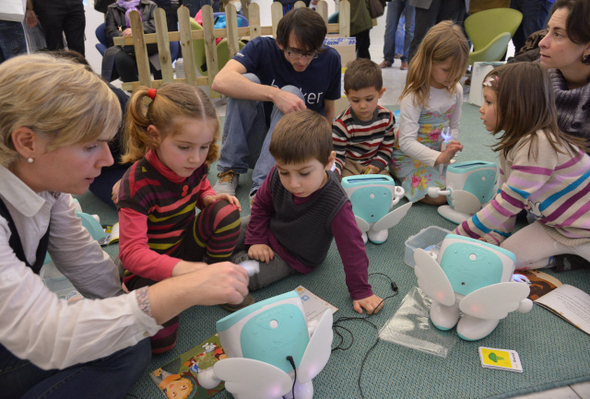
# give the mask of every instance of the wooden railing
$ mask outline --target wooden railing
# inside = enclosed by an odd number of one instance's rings
[[[260,26],[260,12],[258,4],[254,3],[249,4],[247,11],[249,27],[238,27],[238,23],[235,6],[230,2],[225,9],[227,28],[221,29],[215,29],[213,11],[212,7],[208,5],[202,6],[203,30],[191,30],[189,9],[185,7],[178,8],[179,32],[168,32],[164,9],[158,8],[155,12],[156,33],[144,34],[140,14],[136,10],[130,13],[132,36],[114,38],[114,45],[134,45],[140,81],[123,83],[122,88],[130,91],[141,85],[157,88],[165,83],[174,82],[181,82],[196,86],[210,86],[219,70],[216,43],[216,38],[227,38],[230,60],[239,50],[239,39],[246,37],[250,39],[263,35],[276,37],[276,31],[279,20],[283,17],[282,5],[278,2],[273,2],[271,8],[272,26]],[[328,23],[328,5],[325,0],[320,0],[317,7],[317,12],[321,15],[327,26],[328,33],[346,37],[350,36],[350,5],[348,0],[343,0],[339,7],[339,23]],[[197,76],[197,71],[193,49],[193,40],[204,39],[208,76]],[[152,80],[146,44],[157,43],[162,76],[162,80]],[[180,41],[185,77],[175,79],[170,51],[170,42]],[[306,7],[302,1],[298,1],[294,7]],[[211,90],[209,95],[214,98],[220,95]]]

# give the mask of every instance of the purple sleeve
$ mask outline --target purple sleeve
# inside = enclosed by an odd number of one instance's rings
[[[264,244],[269,245],[269,239],[268,239],[270,219],[274,211],[271,192],[269,183],[274,171],[274,165],[273,167],[259,188],[256,193],[256,199],[253,203],[251,209],[250,220],[247,231],[245,241],[246,245]]]
[[[331,222],[331,229],[335,239],[343,264],[346,277],[346,283],[350,294],[353,300],[360,300],[368,297],[374,295],[371,286],[368,281],[368,267],[369,263],[361,232],[357,225],[352,209],[352,205],[348,200]]]

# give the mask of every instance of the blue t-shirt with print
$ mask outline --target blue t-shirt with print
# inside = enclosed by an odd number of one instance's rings
[[[286,85],[292,85],[301,89],[304,96],[307,108],[311,109],[323,115],[324,111],[324,100],[338,100],[341,96],[341,67],[340,56],[337,51],[327,46],[327,51],[320,53],[317,59],[313,59],[306,69],[301,72],[297,72],[286,58],[284,52],[278,46],[275,39],[268,37],[257,37],[251,41],[232,58],[239,62],[246,68],[247,72],[255,74],[260,80],[263,85],[270,85],[280,88]],[[265,112],[268,120],[273,106],[272,102],[266,102],[265,107]]]

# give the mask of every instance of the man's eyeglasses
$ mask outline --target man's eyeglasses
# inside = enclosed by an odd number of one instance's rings
[[[301,53],[303,52],[293,50],[285,46],[285,50],[291,59],[299,59],[303,57],[305,57],[307,60],[314,59],[318,58],[319,54],[316,50],[310,53]]]

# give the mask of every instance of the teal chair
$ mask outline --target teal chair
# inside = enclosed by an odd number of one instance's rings
[[[471,65],[475,62],[489,62],[501,60],[506,51],[511,38],[519,26],[522,20],[522,13],[517,10],[509,8],[493,8],[476,13],[465,19],[464,24],[465,30],[473,45],[473,50],[469,56],[469,64]]]

